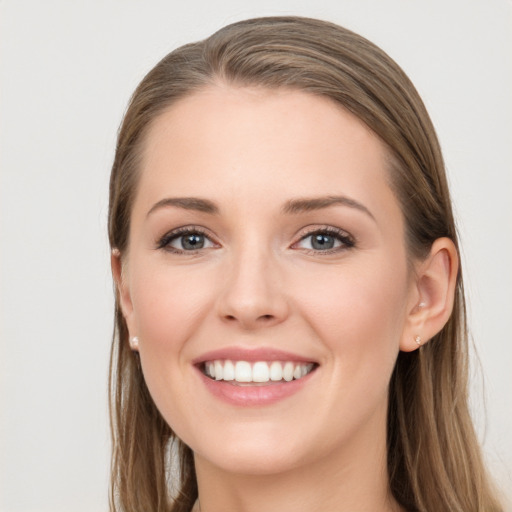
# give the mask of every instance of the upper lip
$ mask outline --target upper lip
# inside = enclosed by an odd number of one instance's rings
[[[251,348],[234,346],[219,349],[207,352],[196,358],[191,362],[195,365],[214,360],[228,360],[253,362],[262,361],[287,361],[309,363],[316,363],[316,361],[310,357],[305,357],[294,353],[269,347],[259,347]]]

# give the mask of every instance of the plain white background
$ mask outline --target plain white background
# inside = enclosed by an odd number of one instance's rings
[[[444,150],[461,234],[472,330],[483,371],[473,358],[472,399],[475,418],[491,469],[510,497],[512,486],[512,271],[512,73],[511,2],[507,0],[308,0],[229,0],[145,1],[129,0],[48,1],[0,0],[0,248],[0,341],[0,512],[58,512],[107,511],[109,440],[107,413],[107,366],[112,322],[112,292],[106,231],[107,187],[116,131],[131,92],[149,68],[176,46],[202,38],[229,22],[258,15],[295,14],[329,19],[363,34],[386,50],[409,74],[428,106]]]

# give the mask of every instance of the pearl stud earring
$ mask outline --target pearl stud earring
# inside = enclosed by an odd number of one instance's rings
[[[135,336],[130,339],[130,346],[132,350],[138,350],[139,346],[139,338],[136,336]]]
[[[415,342],[416,342],[418,346],[421,346],[422,342],[421,338],[418,334],[415,338]]]

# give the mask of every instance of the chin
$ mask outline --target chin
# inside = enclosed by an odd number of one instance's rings
[[[228,450],[220,456],[216,456],[216,454],[207,454],[201,458],[206,458],[210,464],[228,473],[243,475],[262,476],[267,476],[276,474],[285,473],[300,466],[300,461],[295,454],[281,453],[270,453],[270,451],[260,447],[258,451],[248,450],[242,451]]]
[[[298,467],[308,459],[305,448],[303,443],[297,444],[285,436],[264,436],[261,432],[257,435],[253,435],[248,431],[246,437],[233,439],[224,435],[223,440],[229,439],[229,441],[215,442],[209,444],[203,443],[195,449],[191,446],[195,456],[207,461],[211,465],[229,473],[252,475],[270,475],[289,471]]]

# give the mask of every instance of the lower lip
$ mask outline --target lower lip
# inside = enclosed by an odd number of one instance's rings
[[[238,385],[228,381],[216,381],[206,376],[198,369],[200,376],[208,391],[218,398],[232,405],[247,407],[253,407],[269,405],[276,403],[289,397],[299,392],[307,383],[310,379],[314,371],[299,379],[286,382],[269,383],[268,385]]]

